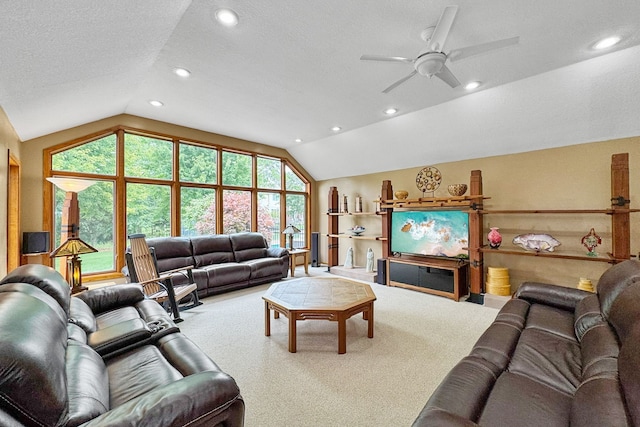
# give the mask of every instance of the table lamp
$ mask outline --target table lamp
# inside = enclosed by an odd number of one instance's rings
[[[299,233],[302,231],[301,230],[294,226],[290,224],[282,231],[282,234],[288,235],[288,247],[289,249],[293,249],[293,234]]]
[[[82,286],[81,267],[81,261],[78,255],[89,253],[98,252],[97,250],[77,237],[70,237],[50,254],[50,258],[61,257],[67,257],[67,279],[70,285],[72,294],[73,294],[89,289]]]

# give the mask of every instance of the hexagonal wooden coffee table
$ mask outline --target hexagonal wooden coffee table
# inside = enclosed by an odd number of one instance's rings
[[[363,318],[368,321],[368,337],[373,339],[374,321],[374,303],[376,297],[369,285],[341,278],[304,278],[296,280],[280,282],[271,285],[263,297],[265,304],[265,336],[270,336],[270,311],[274,310],[274,318],[279,318],[280,313],[289,318],[289,352],[296,353],[296,321],[301,320],[318,319],[338,322],[338,354],[346,354],[346,320],[356,314],[363,313]]]

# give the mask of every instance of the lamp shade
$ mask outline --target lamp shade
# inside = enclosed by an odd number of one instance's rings
[[[79,192],[87,188],[96,183],[96,181],[87,180],[74,178],[60,177],[49,177],[45,179],[64,191],[69,192]]]
[[[301,230],[294,226],[290,224],[282,231],[282,234],[291,234],[300,233],[301,231]]]
[[[51,258],[57,257],[72,256],[89,253],[98,252],[98,250],[94,248],[79,238],[75,237],[68,239],[52,252],[50,255]]]

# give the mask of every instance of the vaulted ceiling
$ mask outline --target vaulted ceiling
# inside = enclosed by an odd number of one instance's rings
[[[126,113],[288,149],[317,180],[560,145],[640,133],[638,114],[640,38],[640,2],[634,0],[607,1],[603,0],[474,1],[376,0],[191,0],[60,0],[43,2],[0,0],[0,105],[23,141],[121,113]],[[439,79],[417,75],[386,94],[382,90],[414,70],[411,63],[360,61],[361,54],[372,54],[415,58],[426,45],[419,35],[425,28],[435,26],[446,5],[459,5],[444,51],[519,36],[519,44],[446,64],[463,85],[452,88]],[[232,8],[240,17],[237,27],[224,27],[213,16],[222,7]],[[615,35],[622,38],[616,46],[596,52],[592,45],[601,38]],[[477,90],[466,91],[463,84],[475,80],[483,82]],[[180,66],[192,73],[185,79],[173,73]],[[383,114],[389,106],[399,109],[393,117]],[[152,100],[162,101],[162,108],[149,105]]]

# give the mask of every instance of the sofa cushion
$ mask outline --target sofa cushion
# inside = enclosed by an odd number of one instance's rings
[[[191,242],[189,238],[185,237],[162,237],[158,238],[153,238],[145,239],[149,248],[153,248],[157,260],[158,268],[160,272],[181,268],[194,265],[194,260],[192,256]]]
[[[574,326],[575,334],[578,340],[581,341],[585,333],[591,328],[601,324],[604,322],[600,309],[599,301],[597,295],[594,294],[583,299],[577,304],[574,316],[575,318]]]
[[[70,287],[61,274],[53,268],[39,264],[26,264],[17,268],[12,271],[0,281],[0,284],[11,283],[27,283],[41,289],[47,294],[54,298],[68,315],[70,295]]]
[[[237,233],[229,235],[235,256],[235,261],[240,262],[254,259],[267,257],[267,244],[263,234],[253,232],[251,233]]]
[[[572,401],[572,395],[558,391],[534,380],[514,373],[505,372],[497,380],[492,390],[478,424],[485,426],[552,427],[567,427],[569,423]]]
[[[0,402],[3,410],[25,425],[60,425],[67,408],[67,397],[65,367],[67,336],[67,321],[40,298],[18,292],[0,292]],[[43,297],[51,298],[42,291],[32,286],[33,290],[42,293]]]
[[[213,288],[224,285],[235,284],[248,284],[251,273],[251,267],[248,265],[232,262],[234,263],[217,264],[204,267],[204,269],[208,275],[209,288]]]
[[[66,366],[67,386],[69,401],[68,426],[76,426],[92,419],[109,410],[109,384],[106,367],[100,356],[87,345],[70,340],[67,347]]]
[[[147,345],[111,359],[107,360],[107,367],[109,379],[110,397],[111,406],[115,407],[164,385],[183,378],[180,372],[165,359],[159,349],[152,345]]]
[[[251,270],[250,280],[254,281],[269,277],[277,276],[281,275],[281,262],[279,258],[258,258],[241,262],[244,264],[250,266]]]
[[[564,393],[572,394],[578,386],[581,376],[581,358],[580,347],[573,333],[573,313],[553,307],[537,304],[533,304],[529,311],[526,326],[520,337],[508,369],[511,373],[516,373]]]
[[[618,295],[631,285],[635,283],[640,283],[640,261],[628,260],[621,263],[616,264],[605,271],[600,278],[597,285],[597,292],[600,303],[601,310],[604,316],[608,319],[612,304],[617,299]]]
[[[191,240],[196,269],[207,265],[227,263],[235,261],[231,242],[228,235],[207,235],[205,236],[200,236],[192,237]]]

